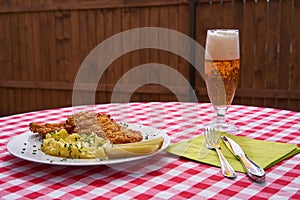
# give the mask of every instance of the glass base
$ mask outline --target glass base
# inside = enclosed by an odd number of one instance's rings
[[[214,121],[208,124],[205,124],[205,127],[208,128],[208,127],[223,132],[231,133],[233,134],[238,132],[239,130],[239,128],[233,124],[231,123],[226,122],[224,123],[218,123]]]

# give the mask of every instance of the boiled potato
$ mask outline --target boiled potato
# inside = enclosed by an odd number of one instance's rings
[[[149,140],[139,142],[123,144],[117,144],[111,145],[113,144],[107,144],[103,145],[104,150],[109,159],[119,158],[123,158],[128,157],[145,155],[153,153],[160,149],[163,143],[164,139],[161,137],[157,138],[156,138]]]
[[[41,150],[45,153],[50,155],[55,156],[66,158],[90,159],[94,158],[98,158],[105,159],[107,158],[103,149],[102,145],[105,141],[97,136],[93,133],[89,135],[70,134],[70,136],[64,128],[60,131],[52,133],[48,133],[41,146]]]

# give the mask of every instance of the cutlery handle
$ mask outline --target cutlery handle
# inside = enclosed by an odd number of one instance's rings
[[[240,159],[247,172],[247,175],[252,179],[255,181],[259,181],[258,182],[266,180],[265,179],[265,171],[256,164],[246,156],[246,154],[240,156]]]
[[[222,174],[226,177],[231,178],[236,178],[237,176],[234,170],[228,162],[224,156],[219,148],[216,148],[216,151],[218,155],[220,161]]]

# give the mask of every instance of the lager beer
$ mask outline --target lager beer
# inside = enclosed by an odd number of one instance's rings
[[[216,106],[225,107],[229,106],[232,102],[237,87],[238,81],[238,77],[240,62],[239,58],[234,60],[205,60],[206,75],[206,79],[208,94],[212,103]]]
[[[209,30],[208,32],[206,44],[205,65],[205,75],[208,95],[212,104],[216,107],[228,107],[232,102],[237,87],[239,70],[240,65],[239,48],[238,32],[235,30]]]

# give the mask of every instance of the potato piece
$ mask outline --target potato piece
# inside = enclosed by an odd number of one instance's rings
[[[116,145],[107,144],[103,145],[103,147],[107,156],[111,159],[120,158],[124,158],[128,157],[137,156],[147,155],[155,152],[160,149],[163,143],[163,139],[161,136],[160,138],[156,138],[149,140],[134,143],[122,144],[114,144]]]
[[[149,140],[145,140],[140,142],[129,143],[121,144],[113,144],[114,147],[121,147],[130,146],[135,145],[133,146],[146,145],[157,145],[155,144],[159,145],[159,147],[160,149],[163,143],[164,139],[163,137],[157,137],[159,138],[154,138]]]
[[[76,133],[69,135],[65,129],[60,130],[62,131],[51,133],[52,134],[47,134],[45,140],[44,138],[43,143],[41,146],[41,150],[45,153],[54,156],[67,158],[82,159],[91,159],[95,158],[106,159],[107,157],[101,145],[105,142],[103,139],[98,137],[93,133],[89,135],[80,135]]]

